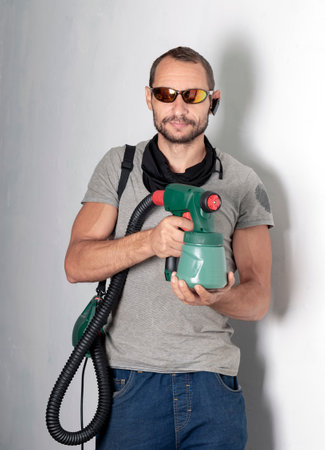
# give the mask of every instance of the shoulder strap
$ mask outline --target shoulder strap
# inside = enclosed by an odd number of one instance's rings
[[[121,166],[121,173],[117,191],[118,199],[120,199],[125,188],[130,174],[133,168],[133,161],[136,147],[126,144],[123,160]],[[99,281],[96,291],[99,296],[104,295],[106,290],[106,280]]]
[[[135,150],[135,146],[126,145],[125,149],[124,156],[121,166],[121,173],[118,187],[117,191],[118,197],[119,200],[126,186],[128,179],[129,175],[133,168],[133,162]]]

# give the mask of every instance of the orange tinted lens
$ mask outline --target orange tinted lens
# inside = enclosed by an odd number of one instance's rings
[[[207,96],[207,92],[203,90],[199,89],[188,89],[190,90],[183,91],[182,97],[183,95],[183,100],[187,103],[191,103],[196,104],[194,103],[199,103],[205,100]]]
[[[152,91],[156,99],[163,102],[173,102],[175,99],[177,94],[175,90],[167,88],[153,88]]]

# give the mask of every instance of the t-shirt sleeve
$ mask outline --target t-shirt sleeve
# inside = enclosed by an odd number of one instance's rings
[[[253,170],[251,170],[245,182],[240,203],[238,220],[235,229],[242,229],[253,226],[262,225],[266,225],[270,228],[274,226],[274,222],[269,198],[264,185],[260,179]]]
[[[89,182],[87,191],[81,203],[91,202],[106,203],[118,208],[119,203],[118,198],[117,191],[121,170],[121,164],[123,151],[123,147],[119,149],[116,148],[109,150],[97,165]]]

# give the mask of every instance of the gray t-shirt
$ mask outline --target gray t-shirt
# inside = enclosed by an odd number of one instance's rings
[[[173,293],[170,283],[165,281],[164,272],[165,261],[157,257],[153,257],[130,269],[121,300],[113,316],[109,318],[106,330],[106,347],[111,366],[117,368],[165,373],[203,371],[219,372],[228,375],[237,375],[241,351],[231,342],[232,330],[227,317],[206,306],[189,306],[178,300]],[[235,271],[236,267],[232,251],[232,237],[234,230],[257,225],[273,226],[273,219],[266,191],[261,181],[252,169],[240,163],[228,154],[215,150],[222,163],[224,175],[221,181],[218,173],[214,173],[201,188],[217,192],[222,197],[222,207],[214,215],[216,231],[223,234],[228,271]],[[123,237],[130,217],[134,209],[148,193],[143,183],[141,165],[143,153],[147,142],[141,142],[136,147],[134,158],[134,166],[123,194],[119,203],[117,193],[124,151],[124,147],[111,148],[98,164],[90,181],[83,202],[102,202],[115,206],[119,210],[115,233],[115,238]],[[168,214],[163,207],[157,207],[147,215],[143,229],[153,228]]]

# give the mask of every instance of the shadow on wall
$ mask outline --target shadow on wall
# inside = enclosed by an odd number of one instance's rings
[[[242,38],[233,41],[226,47],[221,62],[218,80],[222,91],[222,97],[226,99],[222,104],[224,119],[218,139],[218,148],[230,154],[243,163],[253,168],[264,182],[270,198],[276,227],[271,232],[273,255],[272,284],[272,304],[270,314],[274,314],[280,320],[286,313],[289,307],[290,289],[289,271],[287,266],[285,234],[289,227],[288,207],[286,197],[278,177],[259,157],[259,149],[252,148],[251,143],[244,140],[245,122],[254,99],[254,92],[255,76],[258,71],[251,51]],[[274,439],[275,433],[270,406],[264,393],[265,365],[262,355],[258,351],[258,323],[252,322],[232,321],[235,330],[234,341],[241,349],[242,358],[239,377],[245,393],[249,436],[247,450],[274,450]]]

